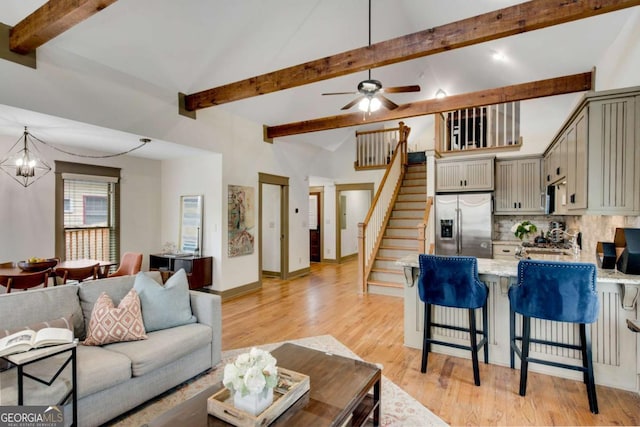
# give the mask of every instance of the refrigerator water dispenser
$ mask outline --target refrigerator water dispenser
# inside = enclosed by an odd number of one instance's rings
[[[453,238],[453,220],[451,219],[443,219],[441,220],[440,221],[440,226],[441,230],[440,237],[443,238]]]

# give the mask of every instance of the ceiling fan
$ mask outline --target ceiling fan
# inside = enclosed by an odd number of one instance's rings
[[[347,110],[357,104],[361,111],[370,113],[377,110],[382,106],[392,111],[399,106],[381,93],[397,93],[418,92],[421,90],[419,85],[400,86],[394,87],[383,88],[382,84],[379,80],[371,79],[371,71],[370,69],[368,79],[360,82],[357,87],[357,92],[340,92],[324,93],[321,95],[333,95],[358,94],[360,95],[340,109]],[[369,0],[369,46],[371,46],[371,0]]]

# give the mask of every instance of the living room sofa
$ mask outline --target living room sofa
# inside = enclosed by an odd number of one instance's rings
[[[162,393],[217,365],[221,358],[221,300],[219,296],[201,291],[188,291],[195,322],[147,333],[147,339],[94,346],[82,345],[88,329],[93,305],[102,292],[106,292],[116,306],[133,287],[136,276],[117,277],[0,295],[0,328],[9,330],[64,317],[70,318],[76,338],[81,339],[77,349],[78,423],[82,427],[100,425]],[[63,396],[71,384],[71,370],[68,366],[62,374],[63,381],[57,380],[49,387],[25,379],[25,405],[52,405]],[[0,373],[0,405],[14,405],[17,401],[16,368],[11,368]],[[29,365],[29,372],[51,376],[56,372],[64,355],[60,355]],[[142,273],[161,283],[159,272]]]

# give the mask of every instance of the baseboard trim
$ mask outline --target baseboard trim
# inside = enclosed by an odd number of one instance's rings
[[[287,279],[288,280],[304,276],[310,274],[311,270],[309,266],[305,268],[291,272],[288,274]]]
[[[211,293],[216,294],[220,296],[223,302],[232,299],[237,298],[256,291],[260,290],[262,286],[260,281],[259,281],[248,284],[224,291],[220,291],[203,288],[198,290]]]

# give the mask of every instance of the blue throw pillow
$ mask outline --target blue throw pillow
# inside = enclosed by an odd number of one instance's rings
[[[140,298],[144,326],[147,332],[164,329],[196,322],[191,310],[188,280],[184,269],[180,269],[165,282],[164,287],[140,271],[135,278],[134,287]]]

